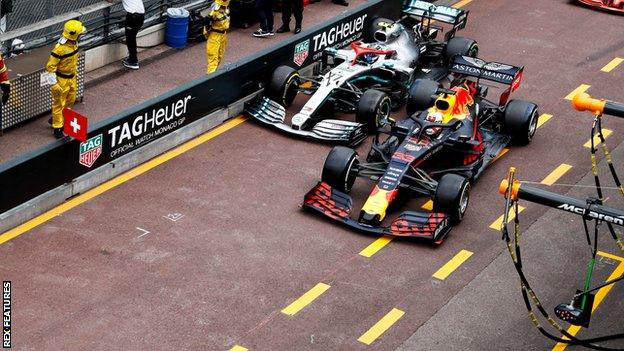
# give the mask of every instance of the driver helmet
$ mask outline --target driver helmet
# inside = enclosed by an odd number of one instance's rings
[[[448,123],[448,121],[454,117],[455,109],[457,103],[457,99],[456,95],[452,94],[446,94],[446,93],[439,96],[435,101],[434,105],[434,109],[442,114],[443,118],[442,123]]]
[[[368,64],[372,64],[376,61],[377,55],[370,53],[369,53],[362,56],[363,61],[367,63]]]

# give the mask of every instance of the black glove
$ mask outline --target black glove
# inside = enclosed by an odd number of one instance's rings
[[[203,25],[207,27],[211,27],[212,25],[212,18],[209,16],[205,16],[207,17],[203,17]]]
[[[10,95],[10,83],[2,83],[1,82],[0,87],[2,91],[2,105],[4,105],[8,102]]]

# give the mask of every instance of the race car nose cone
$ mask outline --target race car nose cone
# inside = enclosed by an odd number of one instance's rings
[[[309,117],[303,114],[299,113],[292,117],[291,124],[293,129],[300,130],[304,129],[306,123]]]
[[[360,212],[359,221],[360,223],[372,226],[376,226],[380,225],[380,216],[377,214],[370,214],[363,210]]]

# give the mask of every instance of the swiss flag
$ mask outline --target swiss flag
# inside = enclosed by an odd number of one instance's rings
[[[86,117],[76,112],[71,109],[66,108],[63,110],[64,122],[64,133],[84,143],[87,139],[87,135],[88,121]]]

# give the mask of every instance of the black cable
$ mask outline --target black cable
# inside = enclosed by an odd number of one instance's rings
[[[516,271],[521,281],[521,290],[524,302],[532,322],[542,335],[554,341],[570,344],[576,344],[598,350],[620,350],[593,344],[599,342],[624,338],[624,333],[615,334],[583,339],[577,338],[566,331],[552,318],[544,308],[538,297],[534,292],[524,274],[522,266],[522,259],[520,241],[520,225],[518,203],[517,199],[512,199],[512,194],[514,182],[515,169],[513,167],[509,173],[504,215],[501,230],[504,239],[507,243],[508,250]],[[543,328],[534,312],[531,303],[531,299],[542,316],[560,333],[569,339],[565,339],[553,335]],[[514,222],[514,249],[512,249],[509,236],[508,228],[508,214],[512,206],[514,206],[515,215]],[[597,239],[593,251],[597,252]],[[589,230],[585,231],[589,242]],[[588,208],[592,201],[588,201]],[[586,214],[584,213],[584,222],[586,219]],[[595,233],[597,237],[597,226]]]

